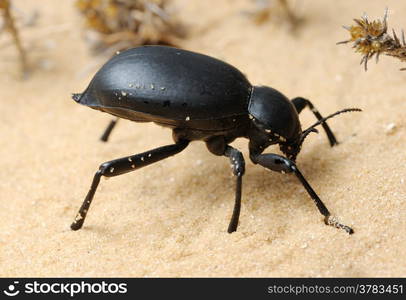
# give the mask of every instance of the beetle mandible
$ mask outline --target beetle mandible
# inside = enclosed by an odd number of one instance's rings
[[[117,176],[146,166],[174,155],[185,149],[191,141],[203,140],[212,154],[229,158],[236,181],[235,204],[227,232],[232,233],[237,229],[241,205],[242,179],[245,169],[245,162],[242,153],[230,145],[236,138],[243,137],[249,139],[249,156],[252,162],[275,172],[293,173],[302,184],[323,216],[325,224],[342,229],[352,235],[353,229],[339,222],[335,219],[299,170],[295,162],[304,140],[309,133],[318,131],[314,128],[321,124],[332,147],[338,143],[325,120],[344,112],[361,111],[357,108],[344,109],[323,118],[310,101],[301,97],[290,100],[276,89],[264,86],[253,86],[238,69],[222,61],[208,56],[177,48],[162,46],[143,46],[124,51],[110,59],[96,74],[85,91],[80,94],[73,94],[73,99],[79,103],[115,116],[137,122],[153,122],[162,126],[171,128],[174,144],[161,147],[142,153],[117,159],[103,163],[95,174],[89,191],[71,226],[72,231],[81,228],[101,178]],[[298,115],[305,107],[309,107],[318,121],[307,129],[302,131]],[[284,156],[272,153],[262,154],[267,146],[278,144]]]

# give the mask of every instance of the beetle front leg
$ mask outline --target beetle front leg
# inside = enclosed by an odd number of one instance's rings
[[[245,162],[242,153],[238,150],[232,147],[227,145],[224,154],[227,157],[229,157],[233,171],[233,174],[237,177],[236,186],[235,202],[232,216],[229,225],[228,229],[228,233],[236,232],[238,225],[239,219],[241,206],[242,184],[242,177],[245,172]]]
[[[321,114],[319,112],[310,101],[304,98],[300,97],[297,97],[291,100],[295,107],[298,113],[299,114],[307,105],[319,121],[323,118]],[[327,135],[330,145],[333,146],[338,144],[338,142],[330,128],[326,122],[324,122],[321,124]]]
[[[306,190],[315,203],[321,214],[325,217],[324,220],[325,224],[344,230],[351,235],[354,232],[353,229],[348,226],[344,225],[340,223],[332,216],[327,208],[310,185],[301,173],[294,162],[282,156],[275,154],[260,154],[258,155],[252,155],[251,157],[254,163],[257,163],[264,167],[269,169],[273,171],[284,173],[294,173]]]
[[[179,140],[176,144],[160,147],[143,153],[121,158],[106,162],[100,165],[99,169],[95,174],[90,189],[81,206],[76,216],[74,221],[71,225],[71,230],[77,230],[81,228],[84,222],[91,203],[93,199],[99,183],[102,176],[108,177],[112,177],[127,173],[141,168],[176,154],[185,149],[190,142],[185,140]]]

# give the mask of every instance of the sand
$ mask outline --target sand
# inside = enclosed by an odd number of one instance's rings
[[[257,27],[242,12],[252,8],[251,1],[175,1],[181,18],[190,29],[190,38],[180,43],[182,47],[214,56],[235,65],[256,85],[270,85],[290,97],[301,96],[309,98],[324,115],[346,107],[360,107],[364,112],[342,115],[328,122],[341,143],[331,149],[324,133],[309,135],[296,163],[333,214],[356,231],[351,236],[343,231],[324,225],[322,217],[295,176],[272,173],[248,160],[247,140],[239,139],[233,143],[246,157],[246,174],[243,180],[243,199],[239,230],[228,235],[227,228],[234,201],[234,183],[227,158],[212,156],[201,142],[192,143],[184,152],[136,172],[101,181],[83,230],[73,232],[69,227],[89,187],[93,174],[102,162],[172,143],[170,130],[153,125],[121,121],[107,144],[103,144],[98,139],[110,116],[76,104],[70,97],[71,93],[83,91],[96,69],[97,60],[90,55],[81,35],[80,19],[70,1],[43,0],[40,8],[33,0],[21,0],[16,3],[23,11],[39,10],[41,14],[37,26],[24,28],[22,34],[31,66],[36,66],[27,80],[18,80],[18,58],[7,34],[1,32],[0,113],[0,277],[25,276],[236,277],[379,277],[406,276],[405,150],[406,130],[405,72],[397,70],[405,65],[390,57],[382,57],[378,64],[371,62],[367,73],[359,65],[360,55],[353,52],[349,45],[336,46],[336,42],[347,39],[349,34],[340,26],[350,24],[366,10],[372,20],[382,16],[385,6],[390,7],[389,26],[397,29],[406,28],[404,17],[406,4],[399,1],[296,1],[297,11],[307,20],[294,36],[286,23],[270,22]],[[307,109],[300,116],[304,128],[316,120]],[[276,146],[266,151],[280,153]]]

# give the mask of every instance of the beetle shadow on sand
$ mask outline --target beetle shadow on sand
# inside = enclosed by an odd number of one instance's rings
[[[224,226],[224,234],[232,211],[235,194],[235,177],[231,176],[228,157],[216,157],[209,153],[203,143],[195,143],[196,147],[188,147],[183,157],[179,155],[170,158],[172,167],[177,164],[176,160],[183,159],[190,161],[190,168],[182,170],[182,173],[174,175],[170,183],[164,186],[160,192],[165,196],[161,201],[159,193],[152,195],[154,199],[149,206],[154,207],[159,205],[160,209],[174,208],[178,205],[186,206],[181,208],[191,223],[196,218],[209,218],[208,213],[212,210],[222,208],[225,212],[223,221],[216,219],[218,223],[216,226]],[[247,223],[247,218],[251,215],[255,216],[259,210],[264,210],[271,218],[275,210],[280,211],[286,210],[286,206],[282,205],[283,201],[292,201],[288,198],[294,198],[293,205],[299,209],[303,207],[314,209],[314,218],[320,218],[318,211],[310,197],[304,189],[302,185],[293,174],[280,174],[266,169],[258,165],[254,165],[249,159],[248,151],[242,147],[238,147],[243,151],[246,163],[246,172],[243,178],[243,186],[242,207],[240,222]],[[314,178],[322,178],[323,169],[333,170],[339,167],[340,161],[334,158],[334,147],[330,153],[327,140],[319,143],[308,145],[309,150],[299,156],[297,164],[302,173],[316,191],[322,200],[329,196],[323,194],[318,187],[322,187],[324,182],[316,182]],[[155,185],[148,176],[142,176],[146,169],[141,169],[131,174],[122,176],[139,176],[139,181],[136,185],[128,186],[129,213],[140,213],[137,208],[138,196],[146,191],[156,189]],[[108,220],[101,225],[87,224],[84,229],[99,234],[114,236],[140,226],[136,220],[138,216],[134,215],[134,224],[129,218],[130,223],[123,227],[113,229],[108,226]],[[166,176],[165,160],[148,167],[162,169],[162,176]],[[287,218],[278,218],[278,228],[285,228],[291,221]],[[154,218],[159,213],[153,212],[151,222],[157,224],[163,222],[160,217]],[[263,153],[279,153],[277,146],[271,146]],[[204,223],[199,223],[195,229],[197,233],[203,230]],[[323,153],[323,157],[313,161],[314,153]],[[116,211],[110,213],[117,216],[121,214],[118,206]],[[202,169],[196,168],[197,159]],[[338,147],[345,147],[345,143],[341,143]],[[144,192],[139,189],[140,185],[144,188]],[[197,213],[192,210],[200,207]],[[168,220],[168,224],[174,225],[172,221]],[[103,184],[108,188],[108,181]],[[203,214],[200,210],[205,210]],[[278,234],[282,230],[278,229]]]

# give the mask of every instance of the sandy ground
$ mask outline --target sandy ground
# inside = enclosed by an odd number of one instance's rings
[[[307,19],[295,36],[290,33],[288,26],[271,22],[257,27],[240,12],[251,8],[251,1],[176,1],[181,19],[189,25],[190,38],[182,42],[183,47],[221,58],[242,70],[252,83],[269,85],[280,90],[289,97],[302,96],[309,98],[324,115],[346,107],[360,107],[364,112],[343,115],[328,122],[342,144],[331,149],[323,132],[308,137],[297,162],[305,176],[331,211],[356,231],[352,236],[323,224],[321,215],[295,176],[272,173],[248,161],[247,140],[241,139],[232,143],[245,154],[247,170],[244,178],[242,211],[238,233],[226,233],[234,199],[234,183],[227,158],[211,156],[202,142],[193,143],[181,154],[136,172],[101,182],[83,229],[74,233],[69,227],[89,187],[92,176],[102,162],[172,143],[170,131],[152,124],[138,124],[123,120],[115,130],[109,143],[103,144],[98,139],[110,116],[76,104],[70,97],[70,93],[83,91],[96,69],[87,68],[93,62],[81,37],[80,20],[70,1],[43,0],[38,26],[23,29],[23,39],[27,45],[30,64],[38,66],[27,81],[17,79],[17,56],[5,32],[0,35],[0,133],[0,276],[88,276],[251,277],[262,276],[349,277],[406,276],[405,149],[406,129],[405,72],[400,72],[401,63],[391,57],[382,57],[379,64],[370,63],[368,73],[359,66],[360,55],[353,53],[349,45],[335,46],[336,41],[347,39],[348,34],[341,26],[350,24],[366,10],[372,19],[382,16],[385,6],[390,8],[389,26],[399,30],[406,27],[404,20],[406,5],[400,1],[339,1],[309,0],[297,1],[298,12]],[[18,0],[17,7],[29,12],[38,4],[32,0]],[[304,128],[316,121],[309,110],[300,114]],[[392,132],[385,131],[392,122],[396,126]]]

